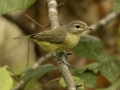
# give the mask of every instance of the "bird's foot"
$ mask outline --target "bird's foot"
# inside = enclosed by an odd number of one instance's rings
[[[58,64],[63,63],[65,63],[69,68],[70,66],[70,64],[65,60],[64,60],[58,56],[56,55],[55,57],[59,60],[58,63]]]
[[[71,52],[62,51],[66,58],[67,60],[68,55],[71,55],[73,53]]]
[[[64,54],[66,58],[67,59],[68,59],[68,55],[71,55],[72,53],[72,52],[60,51],[57,53]]]
[[[54,56],[58,59],[59,59],[59,60],[58,64],[59,63],[63,62],[64,63],[69,67],[70,67],[70,64],[65,60],[64,60],[60,57],[58,57],[62,55],[60,54],[64,54],[67,60],[67,56],[71,54],[72,54],[72,52],[68,52],[68,53],[65,51],[60,51],[57,53],[58,54]]]

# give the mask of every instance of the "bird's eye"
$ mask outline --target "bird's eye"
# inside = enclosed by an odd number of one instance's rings
[[[80,28],[80,25],[76,25],[76,28]]]

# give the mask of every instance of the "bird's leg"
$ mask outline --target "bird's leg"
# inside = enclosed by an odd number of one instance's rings
[[[62,52],[65,56],[67,61],[68,57],[67,52],[65,51],[61,51],[61,54]]]

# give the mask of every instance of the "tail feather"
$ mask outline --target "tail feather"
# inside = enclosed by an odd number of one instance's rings
[[[29,39],[30,36],[19,36],[14,38],[12,39]]]

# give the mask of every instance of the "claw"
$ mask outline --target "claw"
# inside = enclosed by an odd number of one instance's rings
[[[68,55],[71,55],[73,53],[71,52],[62,51],[66,58],[67,60]]]
[[[67,56],[72,54],[72,52],[67,52],[67,54],[66,52]]]
[[[70,64],[65,60],[64,60],[61,58],[57,56],[55,56],[58,60],[59,58],[59,60],[58,64],[62,62],[63,63],[65,63],[69,68],[70,66]]]
[[[65,56],[67,60],[68,59],[67,54],[67,52],[66,51],[62,51],[62,52]]]
[[[55,54],[57,55],[53,54],[59,61],[58,60],[58,64],[62,62],[63,63],[65,63],[69,68],[70,66],[70,65],[67,61],[62,59],[60,56],[63,54],[64,54],[67,60],[67,56],[65,51],[59,51]]]
[[[56,54],[52,54],[59,60],[58,64],[59,63],[63,62],[64,63],[69,67],[70,67],[70,64],[65,60],[64,60],[60,57],[58,56],[62,56],[60,55],[64,54],[67,60],[67,56],[72,54],[72,52],[60,51],[59,50]]]

